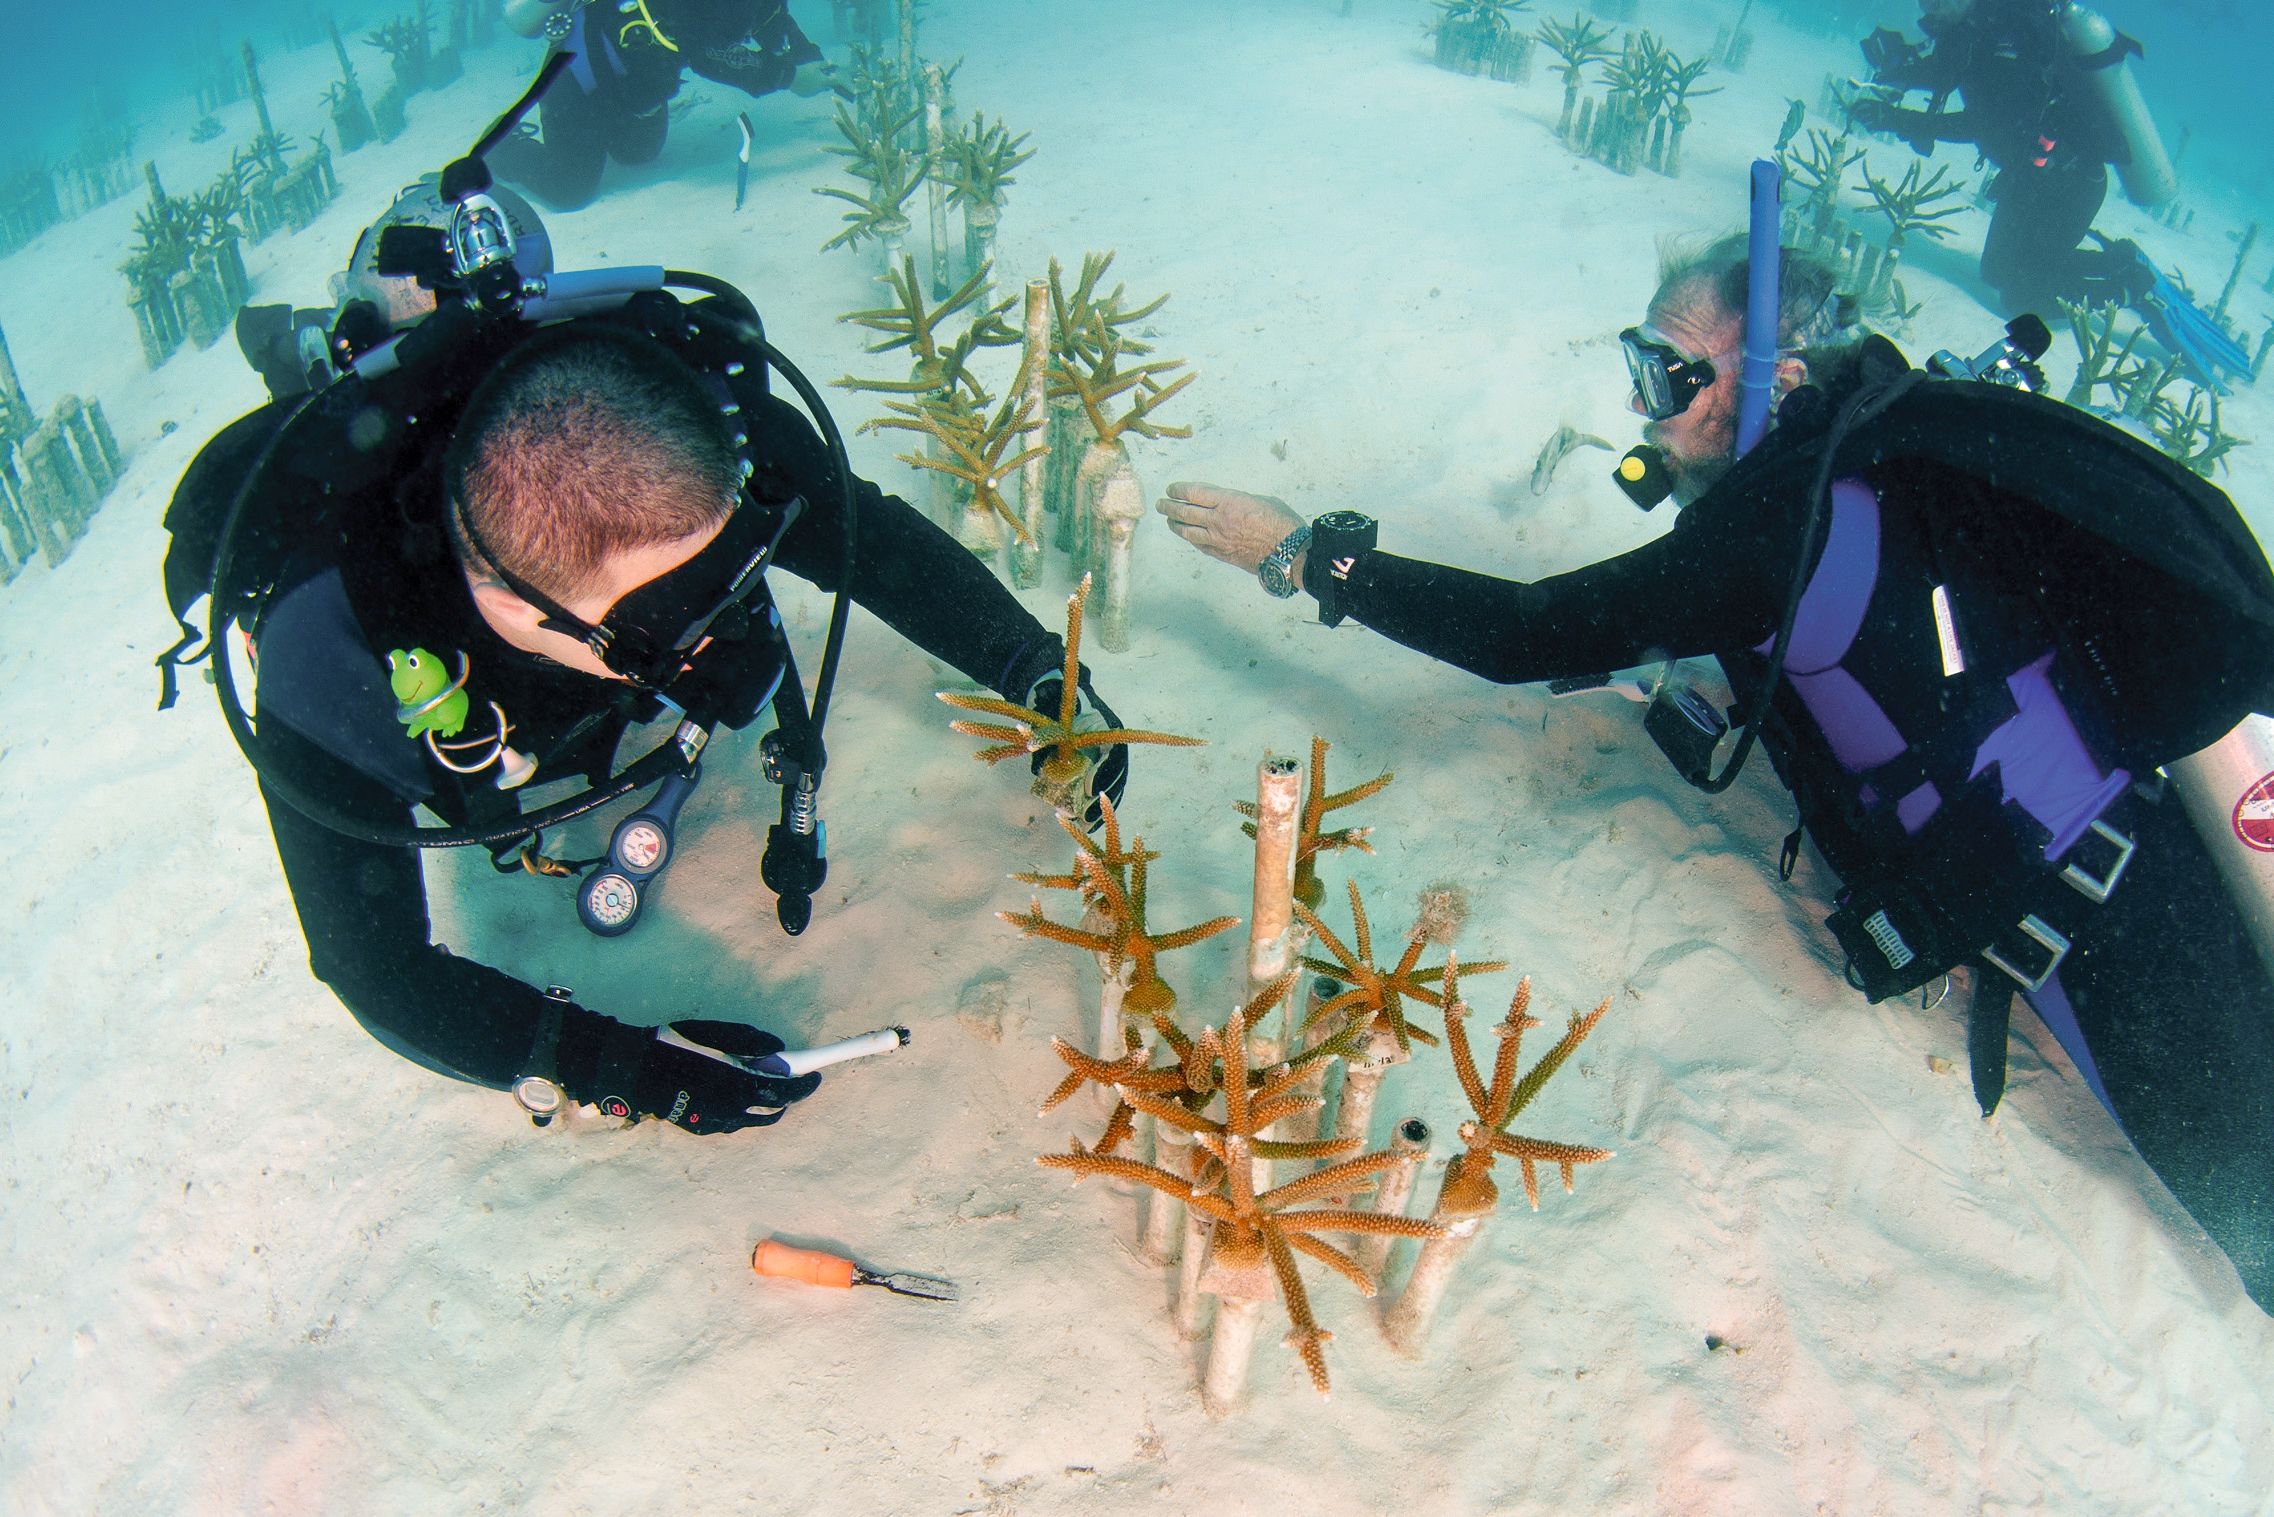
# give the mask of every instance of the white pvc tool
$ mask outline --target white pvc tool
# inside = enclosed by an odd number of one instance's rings
[[[658,1040],[700,1055],[730,1063],[749,1072],[778,1078],[798,1076],[856,1058],[895,1051],[911,1042],[910,1030],[903,1026],[890,1026],[812,1048],[783,1050],[763,1056],[736,1056],[696,1043],[677,1034],[668,1024],[658,1030]]]

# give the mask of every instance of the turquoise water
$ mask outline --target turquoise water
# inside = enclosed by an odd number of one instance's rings
[[[256,791],[193,669],[175,711],[155,713],[163,507],[199,444],[263,397],[227,334],[148,359],[125,297],[147,163],[173,195],[208,188],[257,129],[249,101],[195,98],[254,47],[277,129],[307,151],[337,67],[307,5],[30,10],[0,66],[0,168],[54,169],[94,138],[123,194],[64,216],[0,258],[0,325],[34,413],[71,394],[102,405],[126,467],[61,563],[41,547],[0,591],[0,811],[16,840],[0,937],[0,1145],[5,1152],[2,1508],[27,1512],[810,1510],[814,1512],[1622,1512],[2261,1511],[2274,1480],[2274,1332],[2032,1018],[2017,1014],[2007,1104],[1984,1123],[1968,1089],[1963,1014],[1853,996],[1820,924],[1833,881],[1812,855],[1787,885],[1772,864],[1792,808],[1761,762],[1719,799],[1674,781],[1627,701],[1492,685],[1351,626],[1332,633],[1142,522],[1128,649],[1088,655],[1120,715],[1210,742],[1135,756],[1129,822],[1156,849],[1156,922],[1249,914],[1249,852],[1232,813],[1263,757],[1332,739],[1335,784],[1399,775],[1361,814],[1376,852],[1331,861],[1324,919],[1343,931],[1345,878],[1363,884],[1381,944],[1401,945],[1417,891],[1452,879],[1472,908],[1458,952],[1532,975],[1547,1037],[1607,996],[1613,1012],[1536,1108],[1539,1135],[1618,1151],[1523,1207],[1515,1175],[1417,1363],[1389,1351],[1359,1294],[1306,1263],[1337,1394],[1322,1406],[1267,1315],[1240,1415],[1212,1421],[1194,1396],[1204,1351],[1168,1330],[1172,1278],[1138,1258],[1128,1199],[1031,1163],[1102,1126],[1103,1110],[1033,1114],[1064,1070],[1049,1040],[1090,1041],[1098,988],[1088,962],[1002,924],[1071,850],[1017,776],[977,766],[932,695],[959,677],[859,613],[831,727],[830,882],[806,936],[783,938],[756,866],[776,803],[748,735],[714,748],[668,889],[632,938],[589,938],[562,883],[500,878],[470,849],[427,864],[436,937],[466,956],[639,1022],[728,1014],[813,1045],[899,1020],[916,1031],[907,1053],[846,1068],[778,1129],[713,1139],[576,1120],[537,1134],[505,1096],[434,1077],[378,1046],[314,977]],[[1169,296],[1144,337],[1200,375],[1133,453],[1147,498],[1188,477],[1379,516],[1390,552],[1535,581],[1631,549],[1666,530],[1607,488],[1609,463],[1639,435],[1614,333],[1642,317],[1665,237],[1709,238],[1742,224],[1744,174],[1797,97],[1811,112],[1872,24],[1910,26],[1915,5],[1755,4],[1751,62],[1709,72],[1680,173],[1617,173],[1564,147],[1548,59],[1514,82],[1436,68],[1417,0],[933,1],[917,45],[956,73],[957,105],[1030,136],[998,237],[1003,293],[1108,248],[1134,302]],[[842,317],[882,300],[874,249],[822,252],[846,207],[831,102],[688,81],[652,164],[610,167],[589,207],[541,207],[561,268],[661,261],[734,279],[815,381],[896,373]],[[2102,219],[2215,298],[2247,227],[2274,211],[2262,77],[2274,22],[2259,6],[2192,0],[2109,9],[2149,50],[2136,69],[2166,143],[2185,141],[2178,226],[2111,198]],[[333,156],[338,195],[243,250],[253,303],[320,307],[357,234],[398,188],[456,155],[531,76],[537,49],[501,33],[445,85],[409,96],[401,136]],[[1975,270],[1987,217],[1968,202],[1948,244],[1909,251],[1904,349],[1978,352],[2002,321]],[[962,1307],[779,1294],[743,1262],[772,1233],[959,1280]],[[1468,1108],[1441,1052],[1387,1079],[1375,1139],[1408,1114],[1436,1129],[1414,1209],[1431,1203]],[[2269,394],[2241,387],[2223,417],[2244,445],[2213,478],[2261,533],[2274,529]],[[876,396],[829,389],[859,473],[913,500],[927,491]],[[1191,1029],[1223,1021],[1243,975],[1237,933],[1194,948],[1174,973]],[[1702,57],[1741,6],[1645,0],[1599,18]],[[2252,347],[2274,315],[2274,228],[2249,251],[2230,308]],[[334,10],[367,93],[389,76],[368,34],[394,7]],[[830,604],[793,580],[780,599],[811,678]],[[1020,603],[1057,626],[1074,570],[1055,552]],[[1536,489],[1535,460],[1559,424],[1612,444],[1578,449]],[[792,3],[832,60],[848,56],[828,3]],[[754,123],[748,204],[733,210],[738,111]],[[554,840],[574,856],[603,848],[615,810]],[[1014,350],[974,366],[996,396],[1015,381]],[[2053,393],[2068,387],[2076,349],[2057,321]],[[1478,977],[1479,1036],[1512,986]],[[1872,167],[1899,175],[1909,149],[1873,142]],[[1937,156],[1971,188],[1970,149]]]

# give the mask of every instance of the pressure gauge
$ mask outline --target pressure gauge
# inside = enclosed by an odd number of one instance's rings
[[[652,801],[619,823],[610,838],[607,868],[590,878],[578,893],[578,912],[586,928],[608,938],[626,933],[635,923],[649,894],[673,856],[675,820],[701,774],[698,765],[686,773],[666,776]]]
[[[670,839],[662,826],[651,817],[642,815],[633,819],[619,831],[613,842],[615,861],[626,870],[635,874],[651,874],[661,869],[670,846]]]
[[[609,870],[597,874],[587,881],[578,896],[579,913],[588,929],[601,936],[617,936],[628,930],[636,920],[640,907],[640,889],[633,879],[618,871]]]

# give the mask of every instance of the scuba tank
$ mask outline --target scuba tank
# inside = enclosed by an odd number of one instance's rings
[[[2274,974],[2274,719],[2253,713],[2210,747],[2166,765],[2189,817],[2214,861],[2268,971]]]
[[[2116,165],[2125,194],[2136,205],[2152,210],[2168,203],[2178,192],[2177,177],[2128,62],[2141,49],[2137,41],[2121,33],[2097,11],[2073,2],[2060,6],[2059,21],[2062,38],[2087,86],[2107,116],[2110,127],[2125,146],[2125,157]]]

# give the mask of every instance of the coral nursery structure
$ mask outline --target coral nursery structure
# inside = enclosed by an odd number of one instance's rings
[[[1719,87],[1699,88],[1712,58],[1684,61],[1647,30],[1628,31],[1615,57],[1607,46],[1609,33],[1579,15],[1569,23],[1544,20],[1538,37],[1560,60],[1556,67],[1565,89],[1557,133],[1574,150],[1622,173],[1633,174],[1646,167],[1670,177],[1679,175],[1683,137],[1695,116],[1689,102],[1718,92]],[[1605,93],[1600,100],[1582,95],[1588,69],[1601,67]]]
[[[1215,1303],[1201,1388],[1207,1409],[1221,1416],[1240,1400],[1259,1323],[1276,1297],[1290,1324],[1285,1338],[1322,1396],[1332,1385],[1324,1349],[1334,1335],[1318,1319],[1300,1261],[1323,1263],[1368,1297],[1377,1294],[1389,1248],[1401,1237],[1419,1240],[1423,1254],[1381,1324],[1395,1346],[1418,1347],[1461,1251],[1471,1244],[1497,1197],[1486,1171],[1513,1158],[1536,1205],[1536,1165],[1552,1162],[1563,1172],[1610,1156],[1606,1150],[1515,1135],[1508,1127],[1604,1014],[1575,1019],[1562,1041],[1520,1075],[1518,1038],[1528,1026],[1529,981],[1518,989],[1489,1082],[1479,1075],[1461,1019],[1460,973],[1449,944],[1465,920],[1465,898],[1456,886],[1424,890],[1419,921],[1395,967],[1377,966],[1362,900],[1351,882],[1356,947],[1346,947],[1293,897],[1299,839],[1358,838],[1321,831],[1325,812],[1362,797],[1331,792],[1314,770],[1309,807],[1298,806],[1299,765],[1269,758],[1259,767],[1253,821],[1256,904],[1236,1008],[1224,1022],[1189,1033],[1174,1016],[1180,1001],[1159,978],[1157,955],[1230,929],[1233,918],[1214,918],[1173,934],[1151,933],[1141,903],[1156,853],[1135,837],[1124,843],[1121,817],[1104,805],[1101,838],[1062,818],[1078,849],[1070,872],[1017,876],[1034,886],[1074,891],[1090,910],[1079,928],[1049,919],[1039,903],[1003,918],[1024,932],[1094,953],[1106,986],[1094,1053],[1060,1036],[1052,1045],[1066,1072],[1041,1107],[1052,1113],[1086,1088],[1109,1094],[1112,1106],[1095,1140],[1039,1157],[1043,1166],[1124,1182],[1145,1194],[1144,1256],[1179,1268],[1173,1325],[1185,1338],[1199,1335],[1205,1302]],[[1427,1158],[1427,1124],[1401,1121],[1389,1145],[1372,1149],[1364,1116],[1349,1121],[1375,1045],[1434,1040],[1402,1018],[1406,999],[1444,1008],[1454,1076],[1475,1113],[1429,1218],[1406,1215],[1412,1176]],[[1316,998],[1301,1046],[1269,1034],[1273,1015],[1308,971],[1334,977]],[[1335,1122],[1320,1122],[1331,1074],[1340,1067],[1343,1089]],[[1301,956],[1303,933],[1324,943],[1333,961]],[[1420,966],[1424,944],[1447,946],[1443,967]],[[1356,790],[1378,794],[1388,776]],[[1327,747],[1314,739],[1314,766]]]
[[[60,565],[87,531],[99,506],[119,478],[124,458],[99,402],[67,394],[56,401],[43,420],[29,400],[14,365],[4,334],[0,334],[0,584],[10,583],[36,554],[52,568]]]
[[[1527,1201],[1538,1211],[1537,1164],[1556,1164],[1567,1194],[1572,1191],[1575,1166],[1613,1158],[1611,1150],[1532,1138],[1507,1131],[1510,1125],[1600,1022],[1610,1006],[1607,998],[1585,1017],[1574,1013],[1562,1038],[1518,1079],[1522,1034],[1539,1023],[1529,1015],[1530,978],[1520,981],[1504,1020],[1493,1029],[1499,1040],[1489,1084],[1479,1075],[1465,1026],[1468,1008],[1458,997],[1458,968],[1449,962],[1446,973],[1447,1037],[1455,1074],[1475,1116],[1458,1130],[1465,1149],[1449,1163],[1431,1218],[1440,1230],[1423,1244],[1404,1290],[1383,1314],[1384,1335],[1402,1352],[1417,1357],[1457,1261],[1472,1247],[1500,1198],[1489,1173],[1501,1157],[1517,1160]]]
[[[1528,76],[1533,39],[1515,26],[1512,17],[1529,9],[1529,0],[1436,0],[1437,14],[1430,27],[1437,66],[1468,74],[1485,73],[1498,80],[1519,82]]]
[[[1266,1135],[1273,1123],[1304,1110],[1312,1103],[1297,1091],[1310,1072],[1301,1065],[1278,1063],[1260,1071],[1250,1070],[1247,1028],[1253,1002],[1203,1037],[1213,1048],[1224,1113],[1214,1119],[1124,1082],[1117,1087],[1128,1106],[1187,1132],[1205,1158],[1196,1174],[1178,1174],[1138,1160],[1113,1157],[1074,1145],[1069,1153],[1045,1155],[1038,1162],[1083,1176],[1104,1174],[1148,1185],[1206,1218],[1211,1225],[1203,1287],[1221,1302],[1206,1394],[1213,1410],[1228,1410],[1244,1379],[1245,1354],[1226,1354],[1226,1338],[1236,1330],[1251,1344],[1257,1317],[1274,1294],[1283,1302],[1291,1325],[1286,1341],[1300,1356],[1321,1396],[1331,1389],[1323,1348],[1333,1335],[1316,1322],[1295,1258],[1297,1253],[1326,1264],[1365,1294],[1374,1294],[1374,1281],[1351,1255],[1317,1237],[1319,1233],[1389,1234],[1422,1238],[1439,1236],[1437,1223],[1332,1205],[1306,1206],[1307,1201],[1336,1201],[1385,1168],[1416,1162],[1417,1154],[1390,1150],[1359,1155],[1357,1142],[1279,1142]],[[1330,1159],[1338,1162],[1259,1193],[1253,1169],[1258,1159]],[[1209,1048],[1196,1043],[1193,1058],[1208,1059]]]
[[[1104,591],[1099,640],[1111,652],[1128,648],[1134,531],[1145,513],[1144,498],[1125,439],[1129,434],[1154,439],[1191,436],[1189,427],[1163,425],[1153,415],[1196,377],[1187,371],[1170,380],[1182,361],[1142,360],[1152,349],[1124,329],[1161,308],[1167,296],[1134,308],[1124,305],[1121,286],[1102,296],[1097,289],[1114,255],[1086,254],[1080,279],[1069,293],[1055,261],[1051,268],[1053,353],[1045,384],[1053,407],[1053,430],[1046,436],[1056,485],[1045,498],[1060,512],[1060,534],[1078,569],[1101,574]]]
[[[1322,737],[1313,736],[1307,793],[1300,812],[1292,888],[1293,899],[1314,911],[1323,899],[1323,888],[1316,874],[1319,854],[1347,847],[1371,854],[1369,827],[1347,827],[1327,832],[1323,825],[1328,812],[1343,809],[1376,795],[1395,780],[1391,771],[1342,792],[1328,792],[1326,755],[1331,745]],[[1256,803],[1241,801],[1234,806],[1247,819],[1242,830],[1251,838],[1256,837],[1259,815]]]

